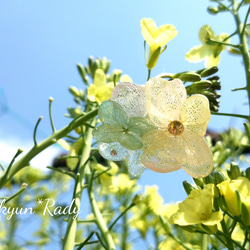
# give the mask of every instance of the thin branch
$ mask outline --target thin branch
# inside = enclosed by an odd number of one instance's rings
[[[242,31],[241,32],[242,36],[244,34],[246,26],[247,26],[247,20],[249,16],[250,12],[250,6],[249,6],[245,19]]]
[[[35,126],[33,136],[34,145],[36,148],[37,144],[36,135],[38,126],[43,117],[41,116],[40,116]]]
[[[245,115],[237,114],[227,113],[223,113],[215,112],[211,111],[211,114],[214,115],[228,116],[241,118],[246,119],[248,120],[249,118],[249,116]]]

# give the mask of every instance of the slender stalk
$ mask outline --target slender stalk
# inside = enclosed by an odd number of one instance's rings
[[[226,238],[226,243],[229,250],[234,250],[234,247],[232,243],[231,238],[229,235],[229,232],[226,224],[224,220],[224,218],[221,222],[221,224],[224,234],[226,235],[225,240]]]
[[[213,112],[212,110],[211,114],[213,115],[228,116],[233,117],[231,116],[241,118],[249,120],[250,117],[245,115],[237,114],[229,113],[225,113]]]
[[[207,240],[208,235],[207,234],[203,234],[202,237],[202,239],[201,250],[207,250],[208,249]]]
[[[34,145],[37,146],[36,134],[38,126],[43,117],[42,116],[40,117],[39,118],[35,126],[34,133],[33,132],[33,137]]]
[[[29,165],[29,161],[45,149],[49,147],[50,145],[54,144],[61,138],[62,138],[77,127],[82,125],[90,119],[96,116],[98,112],[98,108],[84,115],[81,115],[74,119],[70,124],[48,137],[40,143],[35,146],[26,154],[10,167],[10,165],[8,168],[1,178],[0,181],[0,189],[4,186],[6,182],[10,180],[18,171],[25,167]]]
[[[79,165],[79,171],[77,175],[77,178],[75,182],[75,187],[73,195],[74,203],[74,207],[76,210],[74,211],[79,211],[80,207],[82,192],[84,188],[84,182],[85,172],[86,162],[88,162],[91,151],[92,133],[93,128],[87,128],[86,131],[84,141],[85,142],[83,148],[82,154]],[[65,250],[69,250],[74,249],[75,241],[75,237],[77,225],[77,221],[74,214],[70,214],[72,215],[69,215],[69,219],[67,227],[65,236],[63,242],[63,249]],[[91,122],[94,123],[94,121]]]

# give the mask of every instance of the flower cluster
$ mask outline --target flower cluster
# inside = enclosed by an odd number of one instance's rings
[[[189,174],[194,177],[202,177],[206,176],[211,172],[213,165],[213,161],[211,152],[203,137],[205,134],[208,122],[210,118],[209,102],[205,96],[197,94],[187,98],[186,90],[183,84],[178,78],[170,81],[157,77],[149,80],[145,86],[139,86],[132,83],[122,83],[117,85],[114,89],[110,100],[103,102],[99,109],[99,118],[103,124],[98,127],[94,130],[93,134],[98,143],[98,148],[101,155],[108,160],[118,161],[128,159],[128,164],[129,172],[135,176],[140,175],[146,167],[157,172],[164,173],[174,171],[182,168]]]

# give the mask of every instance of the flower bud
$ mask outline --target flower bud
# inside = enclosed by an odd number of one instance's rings
[[[191,191],[195,189],[195,187],[193,185],[186,181],[184,181],[183,184],[183,186],[185,190],[188,195],[192,192]]]
[[[163,230],[164,228],[165,233],[168,234],[171,232],[171,228],[169,224],[166,219],[162,216],[161,215],[159,216],[160,222],[161,223]]]
[[[110,61],[105,58],[107,57],[103,57],[100,61],[101,67],[105,73],[107,73],[110,67],[111,62]]]
[[[250,167],[246,169],[245,172],[246,176],[248,179],[249,181],[250,179]]]
[[[215,74],[217,71],[218,73],[218,67],[214,66],[212,67],[204,69],[201,73],[200,72],[201,77],[205,77]]]
[[[186,72],[188,73],[184,73],[179,76],[179,79],[185,82],[196,82],[201,80],[201,76],[198,74],[194,72]]]
[[[74,86],[70,86],[69,90],[71,94],[75,97],[78,97],[80,94],[79,90],[75,87]]]
[[[219,172],[220,171],[216,171],[214,172],[215,184],[218,184],[226,180],[226,179],[223,173]]]
[[[214,184],[215,182],[214,178],[211,174],[207,176],[204,178],[205,185],[206,184],[210,184],[208,183]]]
[[[138,204],[142,201],[143,197],[142,194],[137,195],[139,194],[137,194],[133,197],[132,202],[135,206],[136,205]]]
[[[202,90],[207,88],[211,86],[212,84],[212,82],[208,80],[202,80],[200,81],[194,82],[191,86],[192,89],[198,90]]]
[[[201,178],[193,178],[194,181],[197,186],[202,188],[204,185],[203,179]]]
[[[241,172],[239,167],[237,163],[233,162],[231,162],[230,168],[231,169],[227,170],[228,175],[230,178],[231,179],[235,179],[241,175]]]
[[[213,76],[206,79],[212,81],[217,80],[215,81],[219,80],[219,76]]]
[[[89,56],[88,61],[88,65],[91,73],[93,70],[94,62],[94,58],[91,56]]]
[[[227,160],[231,153],[231,149],[227,148],[222,152],[220,153],[216,163],[217,168],[219,166],[220,166]]]
[[[241,199],[238,190],[233,189],[229,182],[230,181],[224,181],[217,185],[220,191],[222,202],[223,205],[224,203],[225,209],[229,212],[234,216],[237,216],[241,214]]]
[[[247,201],[242,202],[241,207],[241,219],[244,224],[244,225],[249,226],[250,224],[250,201],[249,197],[245,200]]]
[[[218,13],[219,12],[218,8],[216,8],[209,6],[207,9],[209,13],[214,15]]]

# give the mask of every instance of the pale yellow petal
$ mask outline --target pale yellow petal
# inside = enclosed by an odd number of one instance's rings
[[[206,43],[209,38],[213,39],[214,37],[215,39],[215,35],[213,31],[209,25],[205,25],[203,26],[202,26],[199,32],[199,38],[202,43]]]
[[[127,75],[125,74],[121,76],[120,81],[121,82],[131,82],[132,83],[133,82],[132,79]]]
[[[179,148],[184,148],[184,153],[177,149],[175,155],[177,161],[181,163],[181,168],[185,170],[188,174],[195,178],[199,178],[204,177],[211,173],[213,166],[213,157],[211,152],[203,137],[195,134],[184,129],[184,131],[182,135],[176,137],[178,141]]]
[[[180,120],[187,129],[198,135],[203,136],[205,135],[207,127],[207,125],[209,121],[211,116],[209,108],[209,102],[207,98],[203,95],[202,95],[197,94],[190,97],[182,104]]]
[[[94,84],[93,84],[89,86],[87,90],[87,94],[88,98],[90,101],[95,102],[96,100],[96,88]]]
[[[220,59],[220,54],[219,54],[215,57],[214,53],[210,53],[209,56],[208,54],[205,60],[205,67],[207,68],[215,66],[218,66]]]
[[[96,88],[101,88],[105,85],[106,81],[106,77],[104,71],[102,69],[98,69],[95,71],[94,80],[94,84]]]
[[[157,28],[155,23],[152,19],[148,18],[145,18],[141,20],[141,29],[144,40],[150,45],[152,45],[154,43],[155,37],[157,34]]]
[[[153,123],[159,127],[163,128],[167,127],[169,122],[175,120],[179,120],[179,116],[181,105],[186,99],[186,90],[183,84],[179,79],[175,79],[171,81],[166,80],[161,78],[152,78],[147,82],[145,86],[146,100],[146,106],[150,119]]]
[[[202,221],[202,224],[209,226],[215,225],[219,223],[221,223],[219,222],[223,219],[223,215],[222,211],[218,211],[213,213],[212,213],[211,217],[209,219],[205,220]]]
[[[153,171],[161,173],[171,172],[177,170],[181,168],[181,162],[178,162],[175,156],[177,151],[184,154],[184,148],[182,148],[178,145],[178,141],[175,140],[174,136],[171,136],[167,131],[163,130],[155,130],[148,133],[142,138],[146,146],[144,153],[141,160],[142,164]]]
[[[200,62],[206,57],[209,52],[210,54],[208,46],[204,45],[199,45],[201,46],[196,46],[191,49],[190,51],[186,53],[185,58],[187,60],[190,62],[195,63]]]
[[[110,99],[111,95],[112,95],[112,91],[114,87],[113,83],[109,83],[105,85],[101,88],[98,88],[95,95],[95,98],[99,105],[100,104],[102,103],[102,102],[107,100]]]
[[[160,47],[165,45],[171,40],[179,33],[176,31],[174,26],[169,24],[167,24],[160,26],[157,30],[157,37],[155,39],[155,43]]]

